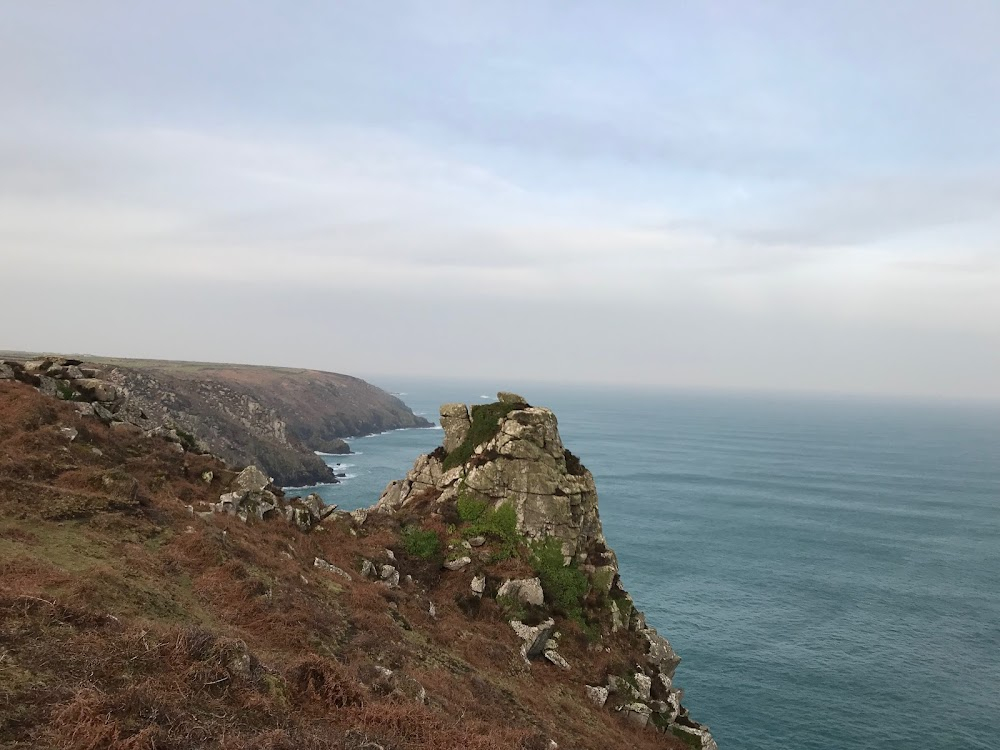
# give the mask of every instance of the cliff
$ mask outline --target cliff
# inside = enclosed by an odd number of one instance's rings
[[[613,668],[585,690],[597,704],[607,705],[637,725],[679,737],[693,747],[713,750],[717,747],[708,729],[692,720],[681,702],[683,692],[673,684],[679,658],[667,640],[650,627],[623,585],[614,551],[608,548],[599,517],[597,491],[592,474],[562,443],[555,414],[546,408],[532,407],[518,394],[498,393],[498,403],[482,405],[446,404],[440,409],[445,444],[434,453],[419,457],[407,478],[389,484],[375,509],[408,517],[433,516],[456,524],[468,519],[469,509],[494,516],[507,511],[518,542],[524,544],[537,576],[523,580],[507,579],[494,592],[499,602],[513,596],[530,609],[511,607],[510,626],[524,638],[524,657],[543,656],[554,664],[570,669],[551,638],[559,618],[565,618],[582,628],[598,646],[611,639],[628,644],[629,663]],[[459,548],[455,557],[485,572],[488,581],[491,558],[466,545],[467,557]]]
[[[43,357],[9,362],[7,370],[52,394],[73,400],[96,401],[105,420],[133,424],[147,431],[165,431],[201,450],[212,453],[235,465],[258,464],[280,485],[290,486],[336,481],[326,463],[313,452],[348,453],[349,448],[342,438],[399,428],[430,426],[426,420],[413,414],[399,399],[355,377],[318,371],[284,368],[142,360]]]
[[[288,498],[253,465],[237,471],[213,456],[194,452],[173,437],[92,413],[101,402],[68,402],[0,373],[0,739],[0,747],[30,748],[342,750],[527,750],[715,747],[706,730],[687,717],[671,678],[677,659],[668,643],[647,627],[622,588],[613,553],[603,544],[592,477],[561,445],[552,412],[510,402],[474,410],[467,433],[458,407],[449,408],[445,448],[419,460],[412,477],[391,486],[376,508],[346,513],[313,497]]]

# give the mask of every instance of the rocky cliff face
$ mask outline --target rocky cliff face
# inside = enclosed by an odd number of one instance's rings
[[[480,502],[497,514],[502,507],[512,509],[518,536],[534,554],[535,565],[545,571],[541,551],[556,543],[564,570],[547,570],[540,578],[505,581],[495,593],[502,600],[511,596],[544,611],[535,612],[534,622],[512,617],[511,625],[524,641],[524,658],[543,657],[555,665],[569,667],[551,640],[557,622],[549,615],[570,615],[599,639],[631,638],[633,660],[585,688],[593,701],[624,715],[631,722],[683,739],[690,746],[713,750],[717,747],[707,728],[692,720],[681,702],[683,692],[674,685],[674,673],[680,661],[668,641],[647,623],[623,585],[614,553],[608,548],[600,522],[597,491],[592,474],[562,444],[555,415],[548,409],[531,406],[517,394],[500,393],[497,404],[472,406],[471,412],[464,404],[446,404],[440,409],[445,444],[432,454],[420,456],[405,479],[390,483],[374,508],[380,512],[412,518],[425,516],[463,520],[463,510]],[[477,548],[466,543],[467,556],[454,556],[452,571],[472,565]],[[576,580],[576,603],[562,589],[564,582]],[[471,589],[481,595],[489,588],[473,577]]]
[[[130,424],[150,433],[169,435],[189,450],[212,453],[235,465],[259,464],[279,485],[300,485],[336,481],[329,467],[313,452],[348,453],[349,447],[342,437],[404,427],[430,426],[427,421],[414,415],[401,401],[361,380],[337,374],[293,369],[133,360],[84,361],[70,358],[44,357],[0,364],[0,377],[22,378],[49,394],[70,400],[90,402],[105,422]]]

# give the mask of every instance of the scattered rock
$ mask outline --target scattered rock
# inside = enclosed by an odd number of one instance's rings
[[[544,652],[544,658],[553,664],[565,670],[571,669],[569,664],[555,649],[546,649]]]
[[[374,564],[370,560],[364,559],[362,562],[361,571],[362,575],[367,578],[374,579],[378,578],[379,574]]]
[[[314,567],[333,573],[349,581],[353,580],[349,573],[338,567],[318,557],[314,558]]]
[[[469,539],[468,542],[471,547],[476,548],[482,547],[486,542],[485,536],[476,536]]]
[[[473,577],[471,584],[471,590],[477,597],[481,597],[485,591],[486,587],[486,577],[482,575]]]
[[[514,620],[509,623],[513,630],[524,642],[521,651],[522,655],[526,660],[534,658],[544,653],[545,647],[554,628],[555,624],[554,619],[550,618],[536,626],[528,626],[518,620]]]
[[[508,580],[498,589],[497,597],[508,597],[530,605],[541,606],[544,602],[544,594],[540,579],[536,577],[529,579],[516,579]]]
[[[608,689],[602,686],[594,686],[586,685],[585,689],[587,696],[593,703],[599,707],[603,707],[606,703],[608,699],[609,693]]]
[[[463,557],[456,559],[444,562],[443,567],[448,570],[453,571],[461,570],[472,562],[471,558],[467,557]]]
[[[74,441],[77,437],[79,433],[75,428],[71,427],[61,427],[60,430],[60,435],[66,438],[70,442]]]
[[[390,588],[397,588],[399,585],[400,575],[397,569],[394,566],[386,565],[382,567],[380,575],[381,580]]]

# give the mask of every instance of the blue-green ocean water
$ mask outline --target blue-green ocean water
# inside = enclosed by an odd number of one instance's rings
[[[911,403],[844,398],[775,397],[621,391],[526,385],[518,389],[530,402],[555,410],[565,444],[595,473],[606,537],[619,556],[624,582],[651,623],[667,636],[684,659],[677,676],[693,716],[710,725],[723,750],[1000,749],[1000,406]],[[350,441],[358,455],[333,458],[352,478],[321,493],[346,509],[372,504],[386,483],[405,474],[418,454],[439,445],[442,432],[429,429],[400,431]],[[374,381],[397,393],[415,410],[434,420],[440,402],[483,402],[503,384]]]

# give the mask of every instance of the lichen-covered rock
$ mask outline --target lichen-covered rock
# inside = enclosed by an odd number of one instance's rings
[[[555,626],[555,621],[550,618],[536,626],[528,626],[518,620],[511,621],[510,626],[514,631],[524,642],[522,649],[522,655],[526,660],[535,658],[543,653]]]
[[[250,465],[241,471],[234,479],[231,485],[232,491],[253,492],[261,492],[269,485],[269,478],[256,466]]]
[[[463,443],[471,427],[471,421],[468,408],[465,404],[457,403],[443,404],[440,409],[440,420],[444,435],[444,447],[447,452],[451,452]]]
[[[351,575],[342,569],[317,556],[314,560],[314,567],[337,575],[349,581],[353,580]]]
[[[529,579],[514,579],[505,581],[500,587],[497,593],[498,597],[508,597],[527,604],[541,606],[544,601],[544,593],[540,579],[536,577]]]
[[[596,686],[586,685],[585,689],[587,696],[593,703],[599,707],[603,707],[606,703],[609,696],[609,692],[607,688],[602,686]]]

